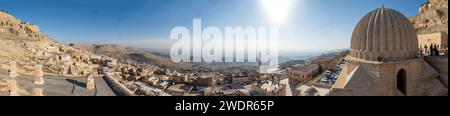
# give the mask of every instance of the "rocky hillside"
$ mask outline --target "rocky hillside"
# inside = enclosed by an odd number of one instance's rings
[[[19,62],[23,62],[31,60],[33,56],[33,50],[39,49],[43,49],[47,46],[51,44],[58,44],[56,42],[44,34],[41,33],[38,26],[21,21],[9,13],[5,11],[0,11],[0,63],[6,62],[10,60],[15,60]]]
[[[130,48],[126,48],[116,45],[83,45],[75,44],[65,45],[64,43],[56,41],[39,31],[39,26],[23,22],[6,11],[0,11],[0,69],[7,70],[11,68],[11,62],[17,62],[17,71],[21,74],[30,72],[33,66],[42,65],[45,73],[52,74],[70,76],[84,76],[93,73],[95,74],[99,66],[93,64],[95,60],[100,61],[109,61],[110,57],[122,61],[134,63],[145,63],[167,68],[178,69],[186,69],[191,67],[186,64],[181,64],[173,63],[170,59],[147,52],[143,51],[139,52],[136,50]]]
[[[184,63],[173,63],[169,58],[161,56],[151,52],[142,50],[138,50],[131,48],[126,48],[119,45],[108,44],[102,45],[89,45],[75,44],[71,44],[72,47],[78,49],[89,51],[98,54],[105,55],[130,62],[135,62],[146,63],[158,66],[163,68],[180,69],[189,69],[191,65]]]
[[[125,48],[118,45],[92,45],[70,44],[70,46],[67,46],[63,43],[55,41],[39,31],[39,27],[36,25],[23,22],[12,15],[9,12],[1,10],[0,15],[0,64],[4,64],[12,60],[18,62],[19,64],[28,63],[35,63],[38,55],[39,57],[39,51],[48,51],[49,49],[58,48],[62,49],[63,48],[71,49],[73,48],[94,53],[94,54],[105,55],[111,57],[116,58],[123,61],[140,62],[144,62],[163,67],[172,68],[189,68],[189,66],[185,64],[179,64],[173,63],[167,58],[148,52],[143,51],[139,52],[137,50],[130,48]],[[68,56],[74,56],[74,53],[67,53]]]
[[[105,45],[92,45],[74,44],[70,44],[71,47],[78,49],[89,51],[94,53],[99,54],[105,55],[117,58],[125,59],[129,59],[128,54],[135,52],[135,50],[131,48],[125,48],[118,45],[107,44]]]
[[[448,0],[429,0],[428,2],[420,7],[418,15],[414,17],[411,17],[411,20],[414,24],[417,29],[418,33],[425,34],[423,33],[428,33],[439,32],[443,31],[448,33]]]

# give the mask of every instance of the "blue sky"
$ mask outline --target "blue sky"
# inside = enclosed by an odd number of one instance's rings
[[[68,43],[100,44],[114,42],[130,42],[143,40],[160,39],[168,38],[171,28],[178,26],[191,27],[193,18],[201,18],[203,26],[233,27],[236,26],[270,26],[271,24],[266,14],[258,0],[0,0],[0,9],[5,9],[23,21],[39,25],[42,31],[54,39]],[[425,3],[427,0],[295,0],[289,13],[286,22],[280,25],[280,50],[291,51],[302,51],[329,50],[343,48],[347,48],[350,41],[351,33],[354,27],[360,18],[370,11],[383,5],[386,7],[395,9],[401,12],[408,17],[416,15],[421,4]],[[147,45],[152,46],[152,43],[139,43],[144,45],[136,45],[141,47]]]

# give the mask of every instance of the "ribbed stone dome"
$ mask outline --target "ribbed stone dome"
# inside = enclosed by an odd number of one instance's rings
[[[379,8],[373,11],[372,11],[362,18],[358,23],[353,32],[350,49],[350,55],[355,58],[367,60],[372,61],[398,61],[412,59],[417,57],[418,49],[418,40],[417,35],[415,29],[410,21],[403,15],[399,12],[395,10],[387,8]]]

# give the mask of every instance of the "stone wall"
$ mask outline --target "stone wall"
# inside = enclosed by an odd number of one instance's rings
[[[419,45],[420,46],[424,49],[425,44],[429,49],[430,45],[431,44],[438,44],[441,50],[442,49],[447,49],[448,47],[448,34],[445,32],[437,32],[439,33],[422,34],[420,34],[418,35]]]
[[[439,74],[439,79],[444,86],[448,88],[448,57],[441,56],[441,57],[426,56],[425,58],[424,56],[425,61],[431,65]]]
[[[132,91],[131,91],[126,87],[116,80],[114,79],[111,73],[105,73],[104,77],[103,77],[105,81],[106,81],[109,86],[114,92],[117,96],[132,96],[134,95]]]
[[[4,12],[0,12],[0,32],[8,32],[13,35],[15,36],[24,37],[28,37],[42,39],[48,39],[48,37],[40,32],[39,29],[40,28],[36,25],[24,22],[23,22],[12,15],[8,13]]]
[[[7,21],[8,23],[8,25],[16,25],[20,24],[20,21],[15,17],[9,14],[4,12],[0,12],[0,22],[3,22],[5,25]]]
[[[336,96],[393,96],[398,95],[397,86],[397,73],[403,68],[406,72],[406,95],[410,96],[421,95],[422,92],[417,90],[426,83],[432,80],[427,78],[425,79],[420,76],[422,65],[423,60],[419,59],[415,59],[413,60],[401,61],[399,62],[381,63],[359,62],[349,61],[346,66],[357,66],[355,67],[349,67],[353,69],[347,74],[348,82],[344,84],[344,88],[339,88],[333,87],[332,90],[331,95]]]

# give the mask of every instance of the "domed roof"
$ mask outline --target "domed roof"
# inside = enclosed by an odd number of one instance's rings
[[[403,15],[399,12],[395,10],[387,8],[379,8],[372,11],[363,17],[358,23],[353,32],[350,49],[350,56],[355,58],[367,60],[372,61],[396,61],[412,59],[417,57],[418,49],[418,40],[417,35],[415,29],[410,21]]]

